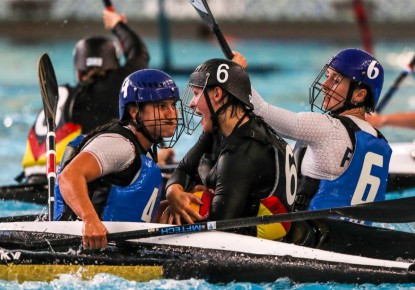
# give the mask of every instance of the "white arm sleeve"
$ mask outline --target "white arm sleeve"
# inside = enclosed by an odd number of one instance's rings
[[[127,168],[133,161],[136,155],[135,148],[134,144],[128,139],[118,134],[111,133],[107,133],[98,136],[85,146],[82,151],[91,153],[95,157],[99,164],[101,169],[101,176],[107,175],[107,174],[121,171]]]
[[[347,148],[352,148],[352,144],[350,138],[346,129],[339,120],[328,115],[310,112],[305,112],[295,113],[266,103],[258,93],[253,89],[252,99],[254,106],[254,112],[258,115],[262,116],[267,123],[274,128],[274,130],[282,136],[294,140],[299,141],[308,147],[302,163],[301,170],[302,174],[313,178],[333,180],[339,176],[344,172],[348,165],[341,167],[342,161]]]
[[[339,126],[343,127],[339,121],[322,114],[310,112],[305,112],[295,113],[279,107],[270,105],[263,100],[256,90],[252,89],[252,99],[254,106],[254,112],[258,115],[262,116],[267,123],[279,134],[283,137],[299,141],[307,145],[309,145],[324,139],[325,138],[329,138],[333,134],[332,130],[338,130]]]

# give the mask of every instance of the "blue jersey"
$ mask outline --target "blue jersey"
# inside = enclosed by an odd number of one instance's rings
[[[118,221],[141,222],[151,222],[160,203],[162,191],[162,176],[159,168],[156,163],[152,159],[141,154],[142,165],[138,176],[130,185],[125,187],[119,186],[112,186],[100,220],[107,221]]]
[[[102,220],[111,221],[151,222],[159,205],[162,193],[162,176],[159,168],[153,160],[145,155],[132,132],[117,124],[110,128],[102,131],[91,137],[95,137],[99,134],[110,132],[115,132],[129,139],[135,145],[137,154],[131,166],[120,172],[108,174],[99,180],[88,184],[88,188],[90,197],[95,209]],[[55,183],[55,195],[54,220],[72,220],[76,218],[63,199],[58,182]],[[68,144],[63,157],[60,168],[58,170],[58,175],[69,162],[79,153],[81,148],[86,143],[83,136],[81,135]]]
[[[389,164],[392,151],[389,145],[385,139],[381,137],[376,137],[364,131],[360,130],[355,132],[355,149],[352,158],[348,167],[342,175],[333,180],[321,180],[319,184],[318,189],[311,201],[309,208],[311,210],[327,208],[347,206],[364,203],[384,200],[387,185]]]

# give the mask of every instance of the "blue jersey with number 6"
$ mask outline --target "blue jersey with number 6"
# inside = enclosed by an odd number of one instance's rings
[[[309,208],[311,210],[347,206],[364,203],[384,200],[387,184],[388,177],[389,163],[392,151],[389,145],[385,139],[381,137],[376,137],[364,131],[359,130],[355,134],[356,141],[354,153],[351,161],[348,167],[342,175],[333,180],[321,180],[317,191],[311,201]]]

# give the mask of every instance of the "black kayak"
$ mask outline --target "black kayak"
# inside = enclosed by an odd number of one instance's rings
[[[379,259],[394,260],[413,262],[415,261],[415,234],[406,232],[377,227],[356,224],[335,219],[323,219],[319,220],[294,222],[291,231],[284,241],[291,243],[324,250]]]
[[[33,183],[25,183],[9,185],[0,186],[0,200],[11,201],[16,201],[32,203],[43,205],[46,205],[48,201],[48,189],[47,180],[45,176],[43,183],[41,179],[37,180]],[[163,178],[163,182],[166,182],[169,177],[174,170],[178,164],[172,164],[170,165],[166,165],[160,166]]]

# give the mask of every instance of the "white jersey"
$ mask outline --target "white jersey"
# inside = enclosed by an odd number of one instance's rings
[[[347,149],[351,150],[353,147],[347,130],[339,120],[328,115],[312,112],[305,112],[295,113],[266,103],[256,91],[252,88],[252,101],[254,105],[254,111],[257,115],[262,116],[265,120],[277,133],[286,138],[301,142],[304,146],[308,146],[301,165],[301,174],[307,176],[317,179],[333,180],[339,176],[348,168],[349,161],[341,168],[341,164]],[[368,123],[360,119],[353,116],[346,116],[353,120],[362,130],[367,132],[377,137],[377,131]]]

